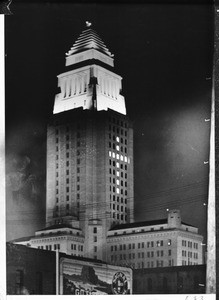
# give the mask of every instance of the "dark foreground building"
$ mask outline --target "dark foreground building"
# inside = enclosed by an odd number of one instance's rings
[[[6,255],[7,255],[7,295],[32,294],[42,295],[40,294],[49,295],[56,294],[56,253],[49,251],[45,251],[27,247],[22,245],[16,245],[8,242]]]
[[[206,269],[206,265],[195,265],[193,266],[184,266],[168,267],[148,269],[139,269],[133,270],[133,294],[205,294]]]
[[[205,293],[205,284],[206,265],[168,267],[149,269],[135,269],[132,274],[131,268],[109,265],[99,260],[90,259],[68,255],[59,252],[59,286],[58,288],[59,294],[127,294],[131,293],[136,294],[194,294]],[[56,284],[56,252],[32,248],[21,245],[16,245],[8,242],[7,247],[7,295],[31,294],[40,295],[55,295],[57,287]]]
[[[131,268],[110,265],[102,261],[69,255],[38,249],[31,248],[23,245],[16,245],[8,242],[7,247],[7,295],[27,295],[31,294],[40,295],[85,295],[132,294],[132,272]]]

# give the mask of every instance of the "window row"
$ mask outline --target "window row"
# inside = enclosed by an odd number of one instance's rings
[[[66,188],[66,193],[69,193],[70,190],[68,185]],[[78,190],[76,191],[80,191],[80,185],[77,185],[76,189]],[[56,189],[56,194],[59,194],[59,189]]]
[[[70,180],[68,176],[66,179],[66,184],[69,184],[70,182]],[[76,179],[78,183],[79,181],[80,183],[80,178],[78,175]],[[56,181],[56,186],[60,185],[59,184],[59,182],[57,179]]]
[[[113,117],[109,117],[109,121],[113,123],[118,125],[123,126],[126,128],[127,128],[127,123],[126,122],[122,120],[116,119]]]
[[[117,194],[119,194],[127,196],[128,194],[127,190],[123,190],[121,187],[121,189],[118,187],[112,186],[110,185],[109,189],[111,190],[109,191]]]
[[[158,241],[154,242],[156,241],[147,242],[147,248],[154,247],[155,246],[160,247],[164,246],[164,241],[162,240],[159,241],[158,239]],[[171,243],[171,240],[168,240],[169,243]]]
[[[117,201],[119,204],[119,202],[127,204],[127,199],[122,197],[117,196],[117,198],[115,195],[111,195],[110,193],[110,200],[114,201],[113,202]]]
[[[117,206],[114,204],[111,205],[110,203],[110,208],[114,210],[120,210],[121,212],[125,211],[123,212],[127,212],[127,208],[122,205],[117,205]]]
[[[110,143],[118,142],[116,143],[118,144],[119,142],[121,146],[121,143],[123,146],[124,144],[127,145],[127,139],[122,137],[120,138],[119,136],[111,135],[111,133],[109,133],[109,137]]]
[[[126,163],[130,163],[130,158],[129,158],[125,155],[120,154],[110,151],[109,152],[109,157],[111,157],[111,158],[119,160],[123,162],[124,161]],[[114,166],[117,164],[114,162],[113,165]],[[110,164],[111,166],[111,161]]]
[[[123,179],[123,178],[127,179],[127,172],[122,173],[124,172],[123,171],[115,170],[110,168],[109,171],[110,176],[112,174],[113,175],[117,175],[115,176],[119,177]]]
[[[110,158],[109,160],[109,165],[120,169],[123,170],[123,169],[127,171],[128,167],[126,164],[124,165],[121,163],[117,162],[113,160],[113,162]]]
[[[76,194],[77,201],[78,200],[80,200],[80,194]],[[69,195],[66,195],[66,201],[69,201],[70,199]],[[60,202],[59,201],[59,199],[57,196],[56,198],[56,203]],[[78,205],[79,207],[79,203],[77,203]]]
[[[66,134],[65,132],[66,136],[65,134],[66,140],[69,140],[69,128],[67,125],[66,130]],[[78,139],[79,138],[81,137],[81,133],[78,131],[76,131],[76,135]],[[60,135],[58,134],[62,132],[58,129],[56,129],[55,132],[56,136]],[[81,128],[77,128],[77,130],[79,129]]]
[[[112,218],[115,219],[123,221],[127,221],[127,215],[125,214],[126,215],[122,214],[118,214],[117,212],[117,215],[114,211],[112,214]]]
[[[44,246],[38,246],[38,249],[52,250],[52,245],[46,245]],[[53,247],[54,250],[60,250],[60,244],[54,244]]]
[[[83,245],[78,245],[78,247],[77,246],[76,244],[71,244],[71,250],[77,250],[77,247],[78,249],[78,251],[83,251]]]
[[[182,255],[183,257],[187,257],[188,254],[188,258],[192,258],[193,256],[194,259],[198,259],[198,253],[193,252],[195,253],[188,251],[188,252],[184,250],[182,250]]]
[[[198,249],[198,244],[199,243],[195,242],[194,243],[190,241],[182,240],[182,246],[186,246],[184,247],[189,246],[187,247],[192,248],[193,246],[194,249]]]
[[[67,150],[66,154],[66,158],[69,158],[70,156],[70,154]],[[77,156],[79,156],[81,152],[79,151],[81,150],[77,150],[76,153]],[[56,154],[56,160],[59,160],[59,156],[60,155]]]
[[[121,152],[125,152],[123,153],[127,154],[127,147],[122,146],[118,145],[117,145],[114,143],[109,142],[109,148],[113,148],[111,149],[119,151]],[[127,146],[127,141],[125,139],[126,143],[125,143]]]
[[[143,253],[145,252],[139,252],[138,254],[138,258],[144,258],[144,254],[145,256],[145,257],[149,258],[153,258],[155,255],[155,253],[157,257],[163,257],[164,255],[164,251],[162,250],[158,251],[154,252],[155,251],[152,251],[148,252],[150,251]],[[119,245],[118,250],[123,251],[121,250],[126,250],[126,246],[124,243],[123,245]],[[111,246],[111,252],[117,251],[117,245],[113,246]],[[129,253],[129,258],[135,258],[135,253]],[[171,256],[172,252],[170,248],[168,251],[168,256]],[[132,246],[134,245],[136,244],[132,244]],[[125,255],[127,254],[122,254]],[[131,245],[130,243],[129,245]],[[129,249],[131,249],[130,247]]]
[[[115,133],[123,135],[123,133],[126,137],[127,135],[127,130],[124,129],[120,127],[112,126],[110,123],[109,125],[109,131],[113,131],[113,133]]]
[[[188,265],[199,265],[197,264],[199,263],[195,262],[188,261]],[[186,260],[182,260],[182,264],[183,266],[187,265],[187,261]]]
[[[111,246],[111,251],[117,251],[117,249],[120,250],[133,249],[137,248],[135,249],[145,248],[147,245],[147,248],[153,247],[157,246],[158,247],[164,246],[164,241],[162,240],[160,241],[153,241],[145,243],[144,242],[140,242],[137,244],[133,243],[125,244],[121,244],[120,246],[116,245],[115,246]],[[167,244],[167,245],[171,245],[171,239],[168,239]],[[126,232],[123,232],[123,234],[126,234]],[[133,232],[134,233],[135,233],[134,229]],[[170,251],[171,254],[171,250],[167,250]],[[171,255],[170,253],[169,255]]]
[[[114,184],[123,186],[127,187],[127,181],[120,180],[115,178],[111,178],[110,176],[109,180],[110,178],[109,182]]]
[[[66,150],[69,150],[70,148],[69,142],[67,140],[66,146]],[[76,143],[77,147],[80,147],[81,145],[81,143],[79,139]],[[58,145],[56,145],[56,152],[60,151],[59,150],[59,149]],[[58,143],[59,141],[57,137],[56,142],[56,144],[59,144]],[[77,155],[79,155],[78,153]]]

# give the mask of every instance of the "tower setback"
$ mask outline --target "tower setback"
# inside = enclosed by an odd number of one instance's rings
[[[67,72],[58,75],[58,85],[62,91],[56,95],[54,106],[53,115],[48,125],[47,134],[47,190],[46,223],[48,227],[57,224],[63,224],[81,229],[84,236],[84,255],[89,257],[94,255],[101,259],[106,259],[104,248],[105,248],[107,232],[113,225],[133,222],[133,134],[132,123],[126,115],[126,111],[124,98],[121,94],[121,82],[122,78],[111,70],[113,66],[113,56],[93,29],[86,28],[66,56],[66,64]]]

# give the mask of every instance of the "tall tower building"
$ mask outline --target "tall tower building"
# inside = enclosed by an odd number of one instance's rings
[[[135,268],[150,268],[202,264],[202,245],[203,237],[198,234],[198,228],[182,222],[179,209],[170,210],[166,219],[138,222],[134,223],[133,176],[133,133],[132,124],[126,114],[125,100],[121,93],[121,77],[113,72],[113,56],[97,34],[89,24],[66,55],[66,71],[58,76],[58,85],[60,92],[55,98],[53,114],[48,125],[47,140],[47,192],[46,215],[46,228],[37,231],[34,237],[18,240],[14,242],[46,250],[58,250],[67,254],[100,259],[112,264],[128,266]]]
[[[115,225],[133,222],[133,133],[132,124],[126,114],[125,100],[121,94],[122,84],[122,77],[113,72],[114,58],[101,39],[88,23],[88,27],[84,30],[66,55],[66,71],[58,76],[58,86],[61,92],[56,95],[52,117],[48,125],[47,136],[47,188],[46,221],[47,227],[56,225],[65,224],[74,228],[79,228],[84,239],[84,256],[106,259],[106,238],[108,230]]]

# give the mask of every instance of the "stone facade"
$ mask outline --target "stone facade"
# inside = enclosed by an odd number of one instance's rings
[[[202,245],[203,237],[198,234],[198,229],[190,225],[181,222],[180,211],[174,210],[168,213],[168,219],[129,224],[119,225],[111,229],[108,233],[107,241],[108,247],[108,261],[115,264],[130,266],[135,269],[144,268],[167,267],[174,266],[203,264],[203,260]]]
[[[133,222],[133,134],[132,123],[126,115],[124,97],[120,95],[122,77],[108,69],[113,66],[97,55],[95,64],[90,64],[89,49],[90,43],[86,44],[88,39],[95,48],[94,52],[102,52],[113,61],[110,53],[93,30],[87,28],[76,42],[77,46],[73,46],[66,57],[66,66],[73,69],[58,76],[58,85],[61,89],[61,93],[56,96],[53,114],[48,126],[47,137],[47,205],[46,225],[51,226],[55,224],[67,224],[72,227],[81,229],[84,240],[84,256],[106,260],[107,256],[106,241],[107,231],[116,224]],[[79,53],[83,53],[80,64],[72,59]],[[82,49],[78,46],[82,44]],[[81,66],[82,62],[86,66]]]

